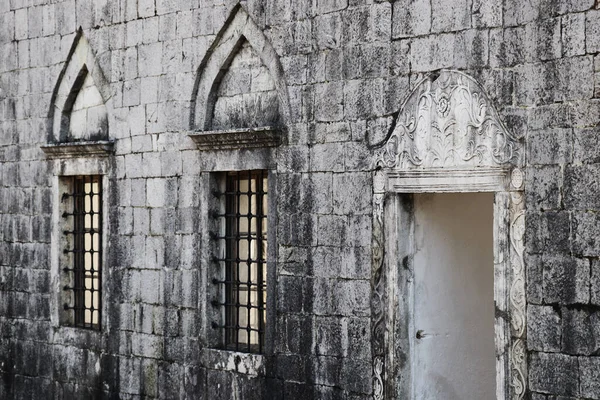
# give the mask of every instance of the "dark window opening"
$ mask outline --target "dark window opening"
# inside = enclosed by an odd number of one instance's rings
[[[220,232],[217,236],[219,243],[219,251],[216,260],[222,269],[219,274],[220,278],[216,278],[212,281],[219,286],[220,299],[213,304],[222,308],[222,324],[213,324],[222,330],[225,347],[232,350],[263,353],[266,318],[267,272],[267,171],[254,171],[232,172],[226,174],[217,195],[221,201],[221,209],[217,215],[220,221]]]
[[[63,272],[69,275],[64,290],[71,294],[65,298],[71,301],[64,303],[64,310],[72,310],[72,324],[77,327],[93,329],[100,329],[101,301],[102,225],[102,189],[101,176],[76,176],[65,178],[65,186],[67,190],[63,195],[62,201],[67,203],[66,211],[62,215],[65,220],[65,228],[63,232],[66,237],[67,248],[63,250],[66,255],[67,264],[63,266]]]

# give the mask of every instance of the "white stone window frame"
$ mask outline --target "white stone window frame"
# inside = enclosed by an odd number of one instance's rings
[[[211,189],[203,191],[202,195],[200,211],[205,220],[202,224],[205,228],[202,247],[207,250],[203,255],[200,265],[202,287],[208,288],[205,296],[199,296],[199,313],[205,316],[204,322],[201,327],[201,336],[205,338],[206,342],[201,350],[201,364],[207,368],[225,371],[230,371],[252,376],[265,376],[265,357],[272,355],[275,349],[276,295],[277,291],[276,276],[277,239],[276,235],[277,225],[276,206],[277,184],[277,172],[270,160],[270,149],[263,149],[257,153],[251,152],[237,158],[223,157],[216,154],[212,158],[215,163],[214,167],[211,171],[204,174],[203,186]],[[263,353],[249,353],[222,348],[221,333],[212,327],[212,301],[218,288],[212,281],[215,270],[222,267],[214,262],[213,258],[220,244],[215,241],[209,232],[218,232],[220,228],[218,219],[212,217],[212,213],[220,206],[212,192],[220,183],[220,179],[228,172],[241,172],[254,170],[267,170],[268,190],[267,241],[268,245],[267,260],[267,282],[266,321]],[[221,313],[223,309],[215,311]]]
[[[107,260],[110,233],[109,216],[109,203],[110,183],[109,179],[110,165],[108,157],[91,157],[84,156],[64,159],[52,159],[54,175],[52,182],[53,207],[52,212],[51,249],[50,255],[51,259],[51,287],[53,295],[51,297],[51,322],[54,327],[75,332],[85,331],[92,335],[101,333],[110,329],[107,316],[108,312],[108,306],[111,296],[109,281],[109,270]],[[68,177],[91,175],[102,176],[102,228],[101,285],[101,300],[100,329],[95,330],[76,327],[69,323],[71,310],[64,310],[65,292],[62,284],[65,265],[63,259],[63,242],[65,224],[62,215],[61,199],[64,189],[61,180]]]
[[[411,202],[413,193],[494,192],[494,282],[496,373],[496,399],[523,399],[527,391],[526,314],[524,248],[525,213],[522,161],[522,140],[507,131],[484,91],[471,77],[455,71],[441,71],[440,77],[433,75],[424,79],[409,96],[396,118],[396,125],[380,151],[376,152],[373,179],[373,215],[371,292],[373,399],[412,398],[412,350],[414,346],[412,269],[414,218]],[[458,118],[459,108],[465,104],[476,104],[474,116],[493,124],[491,137],[475,135],[473,140],[464,142],[462,132],[449,126],[447,133],[438,122]],[[471,158],[461,156],[474,154],[474,149],[481,149],[481,157]],[[456,100],[456,91],[460,91],[461,101]],[[441,84],[434,84],[440,78]]]
[[[276,204],[277,192],[277,165],[272,161],[277,159],[278,147],[287,140],[286,126],[292,121],[287,84],[279,57],[263,31],[252,19],[240,3],[233,6],[228,17],[199,65],[191,98],[189,138],[195,143],[198,150],[198,163],[209,167],[201,168],[201,186],[210,190],[202,190],[199,211],[203,220],[201,226],[205,231],[202,235],[202,256],[199,262],[201,287],[206,291],[204,296],[199,296],[198,312],[205,318],[200,327],[200,336],[203,341],[200,353],[201,365],[206,368],[240,373],[251,376],[265,376],[265,358],[273,354],[275,349],[276,300],[277,218]],[[220,348],[213,334],[208,309],[211,305],[210,290],[212,285],[210,273],[213,269],[214,241],[208,232],[217,229],[211,216],[211,207],[215,207],[214,197],[210,191],[217,184],[216,180],[225,172],[264,170],[268,171],[268,230],[267,283],[267,319],[263,354],[243,353]],[[270,126],[223,130],[212,130],[213,110],[220,76],[243,41],[247,41],[267,68],[275,84],[283,124],[276,127]]]

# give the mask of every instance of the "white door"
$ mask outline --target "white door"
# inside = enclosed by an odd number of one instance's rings
[[[413,321],[414,330],[412,352],[413,399],[434,400],[486,400],[495,398],[494,302],[493,297],[494,282],[493,259],[493,199],[493,193],[445,194],[415,194],[414,316]]]

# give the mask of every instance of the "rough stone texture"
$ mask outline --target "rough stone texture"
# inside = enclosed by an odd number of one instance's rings
[[[241,42],[214,85],[213,129],[284,125],[287,143],[271,151],[199,152],[188,137],[193,89],[201,64],[236,4],[233,0],[140,0],[134,1],[0,0],[0,395],[2,399],[57,398],[230,398],[233,391],[241,398],[330,399],[367,399],[372,393],[369,301],[372,216],[372,146],[385,139],[404,100],[425,74],[449,67],[472,75],[484,87],[507,129],[525,138],[526,252],[529,380],[528,399],[600,399],[600,243],[599,239],[600,5],[594,0],[408,0],[361,2],[354,0],[242,1],[242,6],[272,45],[281,63],[283,81],[277,81],[262,60],[256,36]],[[39,148],[49,141],[52,95],[80,26],[107,83],[92,82],[111,98],[101,106],[90,81],[76,97],[70,121],[74,138],[106,136],[116,142],[109,163],[106,212],[110,213],[105,278],[106,328],[100,333],[58,326],[51,320],[58,306],[51,275],[53,213],[58,203],[53,187],[60,172]],[[274,299],[267,320],[274,328],[261,370],[216,350],[210,322],[210,242],[211,182],[215,172],[266,166],[272,171],[276,236],[274,282],[268,294]],[[289,98],[289,117],[284,117],[278,84],[284,86]]]

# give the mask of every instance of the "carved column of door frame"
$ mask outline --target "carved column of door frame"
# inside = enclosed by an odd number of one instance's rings
[[[374,175],[372,258],[372,342],[374,399],[412,398],[411,352],[414,328],[411,330],[413,234],[414,230],[412,194],[430,192],[494,192],[494,282],[496,369],[496,399],[522,399],[525,395],[527,378],[526,351],[525,275],[523,255],[524,217],[523,174],[519,168],[468,168],[464,169],[433,169],[417,171],[406,171],[390,169],[379,169]]]

